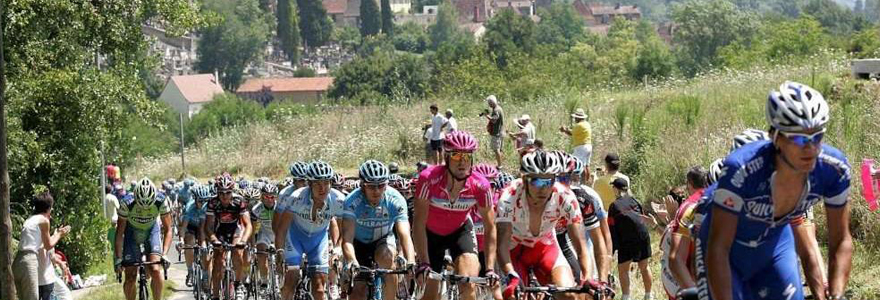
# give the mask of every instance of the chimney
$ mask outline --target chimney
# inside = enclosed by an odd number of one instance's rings
[[[477,5],[475,5],[473,9],[473,21],[474,23],[478,23],[480,22],[479,9]]]

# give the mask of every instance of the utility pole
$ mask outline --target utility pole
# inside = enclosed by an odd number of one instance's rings
[[[180,176],[184,176],[188,173],[186,172],[185,157],[184,151],[185,149],[184,129],[183,120],[183,113],[179,113],[180,135],[180,153],[181,159],[182,175]]]

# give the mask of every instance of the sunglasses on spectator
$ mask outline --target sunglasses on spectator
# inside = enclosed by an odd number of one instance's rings
[[[529,178],[529,183],[533,186],[537,188],[544,188],[552,186],[556,179],[552,178],[531,178],[530,180]]]
[[[809,144],[819,145],[824,137],[825,129],[822,129],[821,131],[811,134],[798,133],[788,132],[779,131],[780,134],[784,136],[792,142],[800,147],[804,147]]]

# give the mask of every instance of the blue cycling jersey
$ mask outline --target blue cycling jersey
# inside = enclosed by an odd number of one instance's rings
[[[313,217],[312,212],[313,203],[310,187],[304,187],[291,192],[287,187],[280,196],[281,197],[276,209],[279,213],[288,212],[292,212],[294,217],[291,223],[291,229],[296,229],[310,236],[319,233],[326,233],[329,227],[330,222],[333,217],[341,217],[344,203],[343,204],[344,197],[342,193],[335,189],[331,189],[322,206]]]
[[[179,203],[184,203],[182,204],[189,205],[190,200],[193,200],[193,188],[185,185],[184,186],[180,188],[177,192],[178,198]]]
[[[790,223],[795,219],[803,217],[810,208],[821,201],[828,207],[841,207],[846,205],[851,176],[850,167],[844,154],[833,146],[823,145],[815,167],[808,176],[801,199],[791,212],[776,218],[772,198],[772,184],[775,173],[775,146],[769,141],[760,141],[748,144],[730,154],[723,162],[722,175],[716,184],[707,188],[704,197],[698,206],[695,221],[700,222],[699,233],[696,243],[697,276],[701,299],[710,299],[706,266],[709,233],[712,220],[712,208],[716,207],[736,215],[738,220],[734,240],[729,253],[733,299],[803,299],[802,289]]]
[[[202,205],[198,206],[195,201],[189,201],[185,206],[183,219],[184,221],[194,225],[202,224],[206,218],[207,207],[206,202],[203,202]]]
[[[386,187],[383,198],[378,205],[374,206],[370,204],[361,188],[356,189],[346,198],[343,215],[344,219],[354,220],[356,224],[355,228],[355,239],[363,243],[368,244],[386,236],[392,232],[395,223],[404,221],[408,221],[407,208],[406,200],[397,190],[390,187]]]

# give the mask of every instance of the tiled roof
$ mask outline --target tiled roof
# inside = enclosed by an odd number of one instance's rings
[[[348,0],[323,0],[322,2],[324,7],[328,14],[344,14],[347,9]]]
[[[169,82],[175,84],[189,103],[198,103],[211,101],[215,95],[224,93],[222,86],[218,83],[213,74],[197,74],[195,75],[190,75],[172,76]]]
[[[268,88],[271,92],[294,92],[317,91],[327,91],[333,83],[333,77],[313,77],[311,78],[257,78],[249,79],[238,88],[237,92],[242,93],[261,92],[264,88]]]

